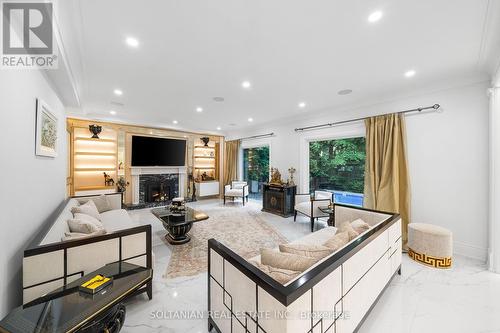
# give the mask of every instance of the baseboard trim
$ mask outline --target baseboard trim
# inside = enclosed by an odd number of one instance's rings
[[[487,248],[484,248],[473,245],[468,244],[461,242],[455,241],[454,244],[454,254],[460,255],[466,257],[478,260],[482,262],[486,262],[488,257],[488,252]]]

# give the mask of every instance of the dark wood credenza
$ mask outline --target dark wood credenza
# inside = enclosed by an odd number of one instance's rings
[[[263,184],[263,211],[279,215],[283,217],[288,217],[294,214],[295,199],[296,189],[296,185],[291,186],[287,185],[281,185]]]

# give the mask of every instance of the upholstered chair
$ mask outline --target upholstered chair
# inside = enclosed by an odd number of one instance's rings
[[[245,203],[245,197],[247,202],[248,202],[248,196],[249,194],[248,185],[246,181],[232,181],[230,185],[225,185],[224,190],[224,205],[226,202],[226,198],[229,197],[233,199],[234,201],[234,198],[242,198],[243,204],[244,207]]]
[[[333,193],[326,191],[315,191],[313,197],[310,193],[304,194],[296,194],[295,198],[294,217],[294,221],[296,221],[297,213],[304,215],[310,218],[311,226],[311,232],[315,231],[314,230],[314,220],[323,217],[329,217],[329,215],[322,212],[319,207],[327,206],[331,204],[333,200]]]

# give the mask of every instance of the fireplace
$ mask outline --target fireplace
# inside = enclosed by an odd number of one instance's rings
[[[179,174],[149,174],[147,175],[140,175],[139,180],[139,204],[165,204],[170,202],[174,198],[179,196]]]
[[[131,202],[127,205],[129,209],[134,209],[161,206],[169,203],[170,200],[176,197],[186,197],[187,171],[187,167],[130,167],[131,182],[130,186],[131,198]]]

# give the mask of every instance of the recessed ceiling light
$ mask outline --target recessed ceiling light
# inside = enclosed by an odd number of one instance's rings
[[[216,129],[220,131],[221,129],[221,127],[219,125]]]
[[[248,118],[248,122],[253,122],[253,118],[249,117],[251,118]]]
[[[119,96],[123,95],[123,91],[119,89],[115,89],[114,92],[115,95]]]
[[[305,108],[306,107],[306,103],[304,102],[300,102],[298,105],[299,108]]]
[[[173,120],[172,124],[173,123],[174,124],[178,124],[178,121],[177,120]]]
[[[372,13],[371,13],[368,18],[368,21],[372,23],[379,21],[382,17],[383,15],[382,11],[376,11]]]
[[[108,112],[112,115],[116,115],[116,111],[112,110]]]
[[[197,107],[196,110],[196,112],[200,113],[203,112],[203,108],[201,107]]]
[[[408,70],[405,74],[404,73],[405,77],[409,78],[415,76],[416,72],[415,70]]]
[[[338,91],[338,95],[347,95],[352,93],[353,91],[350,89],[346,89]]]
[[[133,47],[135,48],[139,46],[139,41],[135,38],[131,37],[127,37],[126,40],[125,40],[128,46]]]
[[[243,81],[242,84],[241,84],[244,89],[247,89],[251,88],[251,83],[248,81]]]

